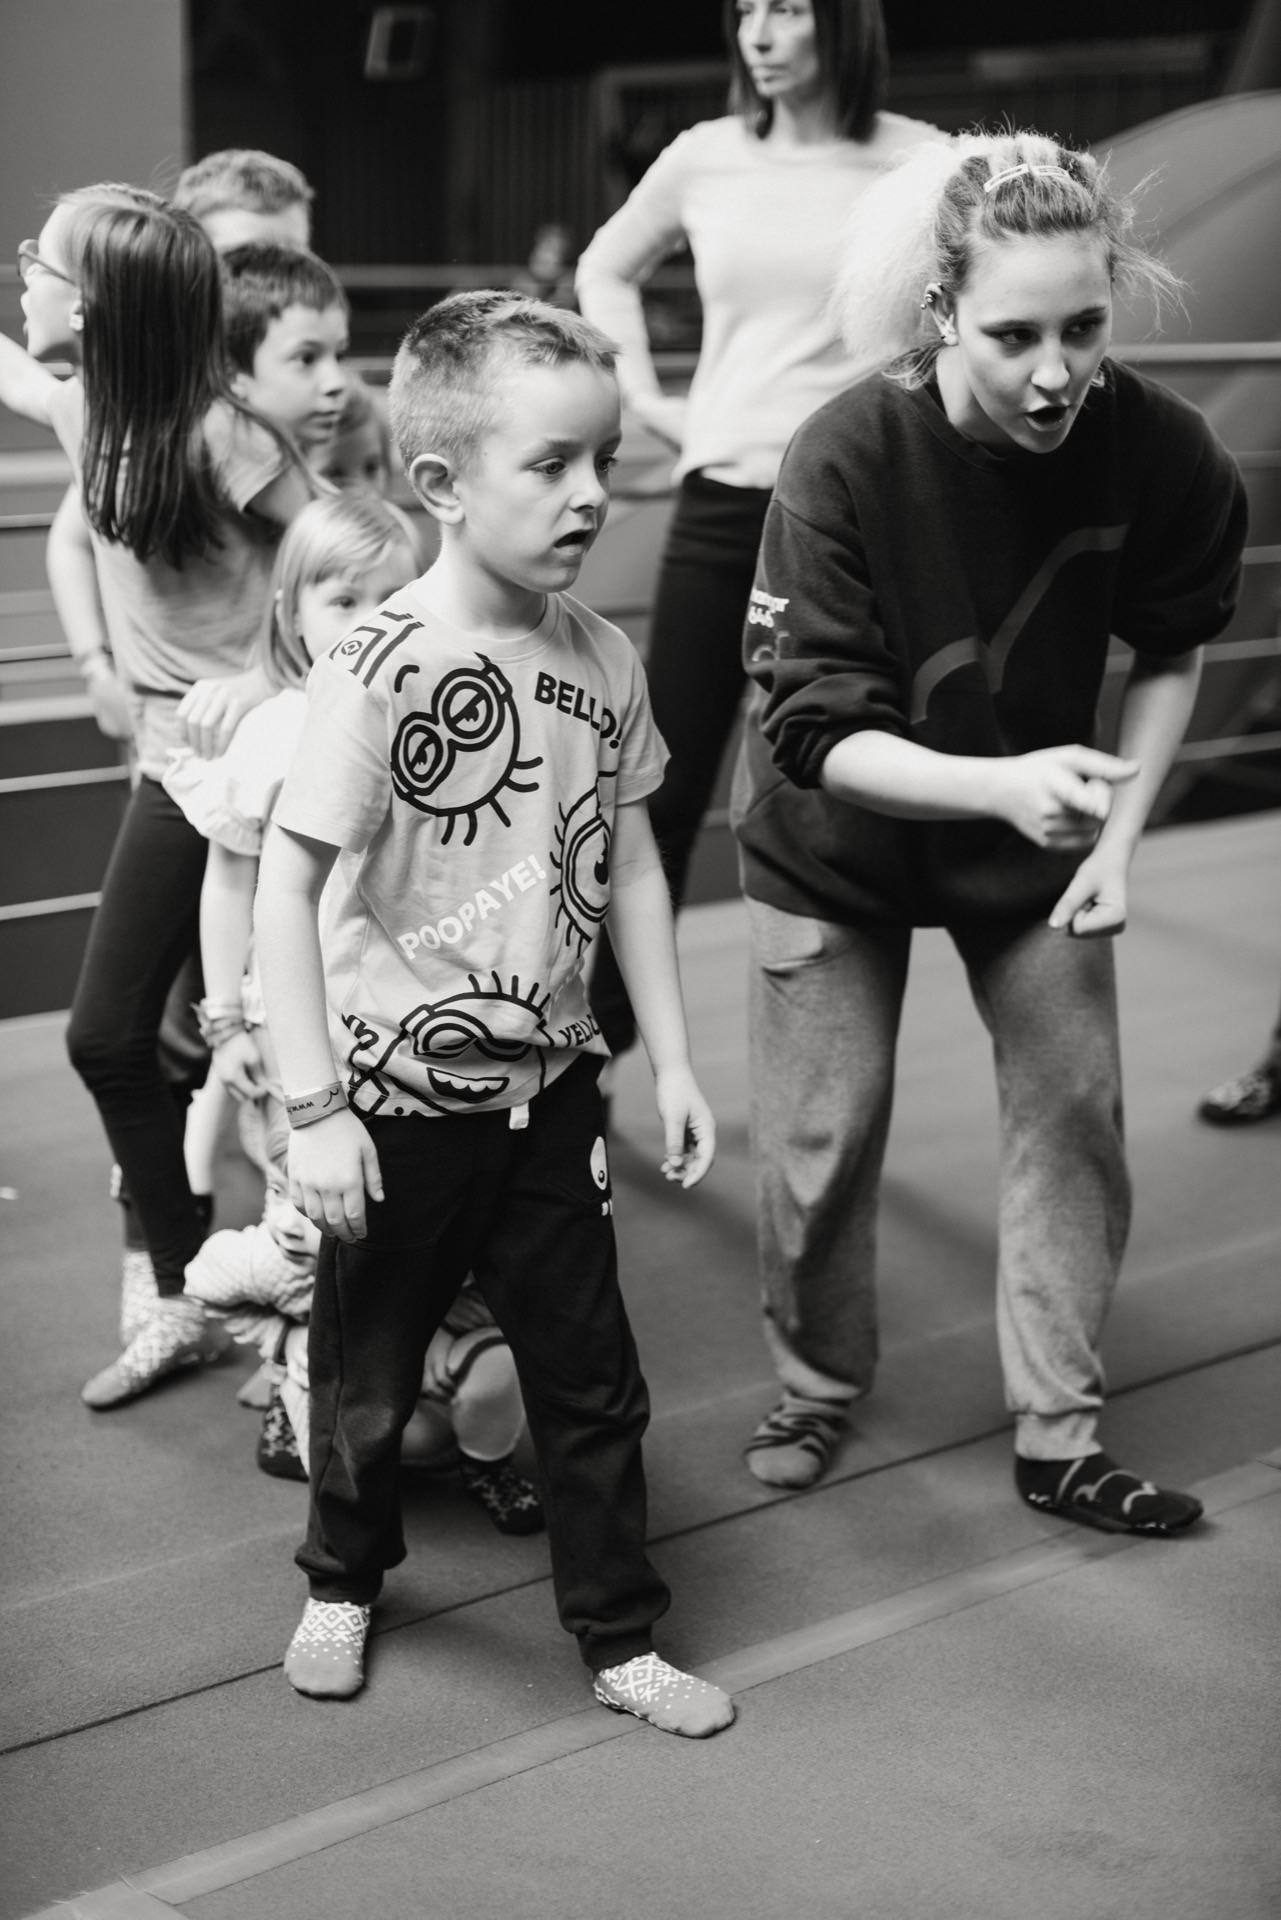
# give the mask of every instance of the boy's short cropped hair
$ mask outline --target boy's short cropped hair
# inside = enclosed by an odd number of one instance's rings
[[[234,369],[252,374],[255,355],[271,323],[292,306],[301,306],[321,313],[336,305],[348,311],[346,292],[331,268],[310,251],[271,242],[254,242],[230,249],[221,256],[224,315],[229,356]]]
[[[211,153],[183,170],[174,188],[172,202],[202,220],[212,213],[230,209],[273,215],[298,204],[309,210],[315,194],[302,172],[291,163],[258,149],[227,149]]]
[[[577,362],[612,374],[618,349],[601,331],[577,314],[510,291],[484,289],[454,294],[422,313],[403,339],[394,363],[388,393],[391,426],[405,469],[422,454],[438,454],[456,470],[464,470],[481,439],[493,427],[502,403],[502,372],[521,367],[553,367]]]

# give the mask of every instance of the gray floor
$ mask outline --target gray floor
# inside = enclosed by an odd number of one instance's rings
[[[62,1062],[56,1020],[3,1030],[0,1153],[9,1335],[0,1358],[6,1677],[0,1698],[1,1920],[35,1913],[226,1918],[594,1915],[931,1920],[1036,1913],[1262,1920],[1281,1911],[1281,1840],[1277,1840],[1277,1552],[1281,1531],[1280,1122],[1233,1137],[1196,1125],[1190,1110],[1202,1087],[1249,1062],[1271,1021],[1281,973],[1280,817],[1158,834],[1143,851],[1131,926],[1120,946],[1129,1121],[1138,1197],[1135,1238],[1108,1339],[1111,1449],[1155,1475],[1205,1488],[1211,1521],[1183,1542],[1131,1544],[1041,1519],[1014,1501],[991,1319],[993,1111],[984,1039],[945,939],[922,935],[914,959],[882,1230],[884,1371],[830,1482],[802,1498],[772,1498],[742,1470],[740,1444],[771,1393],[755,1320],[745,1103],[743,937],[737,905],[688,914],[681,941],[700,1072],[721,1121],[721,1159],[706,1188],[684,1196],[663,1184],[643,1063],[624,1065],[614,1166],[626,1288],[655,1400],[649,1459],[655,1554],[676,1593],[663,1650],[734,1685],[741,1720],[716,1742],[682,1744],[596,1710],[552,1610],[544,1542],[500,1540],[454,1490],[421,1486],[410,1497],[411,1559],[390,1584],[363,1697],[327,1708],[293,1698],[277,1668],[301,1595],[292,1560],[302,1492],[253,1471],[254,1418],[234,1405],[241,1360],[96,1418],[78,1404],[78,1383],[109,1354],[116,1250],[95,1118]]]

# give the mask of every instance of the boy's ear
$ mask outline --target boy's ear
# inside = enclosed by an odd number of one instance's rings
[[[432,453],[417,455],[407,468],[407,477],[416,497],[427,511],[442,525],[457,524],[464,518],[464,510],[456,490],[456,476],[453,466],[444,456]]]

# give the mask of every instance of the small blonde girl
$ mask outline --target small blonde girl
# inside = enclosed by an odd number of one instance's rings
[[[242,719],[225,754],[212,761],[177,753],[163,782],[190,822],[210,843],[200,908],[200,943],[206,994],[199,1013],[219,1079],[239,1101],[262,1101],[275,1078],[254,985],[246,982],[259,852],[304,719],[306,678],[313,661],[421,569],[413,527],[401,511],[372,494],[353,492],[314,500],[295,518],[281,546],[276,564],[272,618],[261,643],[259,661],[276,693]]]

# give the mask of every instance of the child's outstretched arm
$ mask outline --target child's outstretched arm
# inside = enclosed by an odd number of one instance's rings
[[[1126,922],[1129,868],[1147,819],[1188,725],[1196,699],[1202,665],[1201,648],[1173,658],[1135,653],[1122,702],[1118,731],[1118,751],[1139,769],[1134,778],[1114,791],[1111,808],[1099,837],[1050,915],[1050,925],[1082,938],[1121,932]]]
[[[9,336],[0,334],[0,404],[40,425],[52,428],[54,399],[62,383],[27,352],[23,346]]]
[[[242,984],[252,941],[254,895],[258,864],[257,858],[210,841],[200,904],[200,947],[207,1013],[214,1028],[212,1047],[214,1069],[219,1079],[236,1099],[257,1099],[266,1089],[263,1055],[253,1033],[238,1023],[242,1004]]]
[[[272,826],[263,851],[254,918],[254,932],[271,1037],[278,1056],[286,1099],[330,1088],[338,1079],[328,1033],[324,977],[318,930],[319,897],[336,857],[336,847]],[[320,1229],[348,1242],[363,1237],[366,1221],[366,1194],[380,1202],[384,1195],[376,1152],[365,1128],[342,1099],[323,1118],[291,1133],[289,1160],[291,1199]]]
[[[670,897],[651,830],[646,803],[639,801],[619,806],[615,815],[611,859],[611,902],[608,915],[608,930],[655,1077],[656,1099],[665,1134],[664,1174],[687,1188],[699,1183],[713,1165],[716,1123],[693,1077],[678,969]]]

